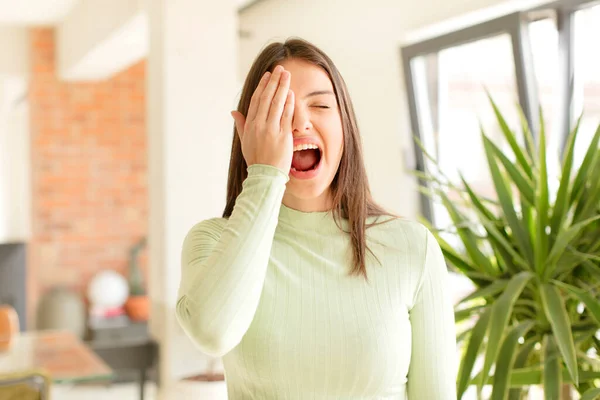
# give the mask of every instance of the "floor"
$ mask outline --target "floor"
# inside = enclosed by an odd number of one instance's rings
[[[52,392],[51,400],[103,400],[107,399],[112,400],[139,400],[139,387],[135,384],[115,384],[107,387],[89,386],[54,385]],[[226,400],[227,398],[225,383],[221,382],[206,383],[202,382],[180,382],[167,394],[160,400]],[[146,387],[146,392],[145,400],[158,400],[155,384],[149,382]]]
[[[54,386],[51,396],[52,400],[103,400],[107,399],[112,400],[139,400],[139,394],[138,386],[133,384],[116,384],[109,387],[84,386],[76,387],[61,385]],[[160,400],[227,400],[227,396],[226,387],[224,382],[214,382],[210,383],[202,382],[179,382],[169,393],[164,395]],[[148,383],[146,389],[146,395],[145,400],[158,400],[155,384]],[[543,395],[539,388],[532,388],[529,398],[531,400],[543,400]],[[472,400],[476,399],[476,394],[473,387],[472,390],[468,390],[462,398],[466,400]],[[484,390],[485,397],[490,394],[491,390]]]

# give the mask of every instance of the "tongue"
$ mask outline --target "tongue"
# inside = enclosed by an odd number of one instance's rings
[[[310,150],[306,150],[298,151],[294,152],[292,163],[292,167],[293,167],[298,171],[306,171],[312,169],[317,162],[317,150],[312,149]]]

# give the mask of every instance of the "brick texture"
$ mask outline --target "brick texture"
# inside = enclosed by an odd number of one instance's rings
[[[29,94],[30,112],[32,179],[32,240],[30,244],[28,267],[28,309],[32,324],[39,296],[55,285],[64,285],[85,294],[88,283],[94,274],[103,269],[112,269],[126,274],[129,248],[147,233],[148,194],[147,183],[147,156],[145,122],[145,62],[140,62],[106,81],[95,83],[70,83],[59,80],[55,69],[56,55],[53,29],[38,28],[30,30],[31,78]],[[144,251],[141,256],[142,268],[146,269],[147,255]]]

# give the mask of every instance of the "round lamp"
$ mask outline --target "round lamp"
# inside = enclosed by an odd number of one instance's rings
[[[88,298],[92,306],[97,308],[104,309],[118,308],[124,306],[129,294],[129,287],[126,279],[121,275],[114,271],[106,270],[98,273],[93,277],[88,288]]]

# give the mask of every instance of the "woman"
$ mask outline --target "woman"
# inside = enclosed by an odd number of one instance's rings
[[[254,62],[245,83],[237,111],[232,112],[235,124],[229,173],[227,203],[223,217],[207,220],[194,226],[185,239],[182,254],[182,277],[176,315],[181,325],[203,352],[223,358],[229,399],[389,399],[432,400],[455,399],[455,336],[453,312],[445,282],[447,273],[443,257],[434,237],[422,225],[391,216],[371,200],[356,120],[345,83],[330,58],[307,41],[296,39],[267,46]]]

